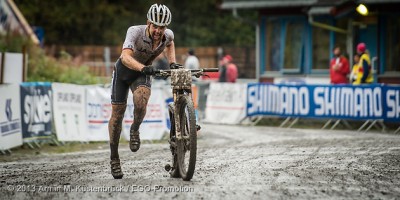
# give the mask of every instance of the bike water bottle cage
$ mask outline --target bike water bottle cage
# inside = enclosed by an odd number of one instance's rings
[[[192,79],[191,75],[191,71],[189,69],[185,69],[179,68],[180,69],[171,70],[171,83],[172,89],[191,89]]]

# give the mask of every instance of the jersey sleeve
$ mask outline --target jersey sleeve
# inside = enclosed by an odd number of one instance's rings
[[[165,31],[166,41],[166,46],[169,46],[174,39],[174,34],[172,30],[168,29]]]
[[[138,29],[136,28],[132,26],[133,27],[128,28],[125,40],[123,44],[122,50],[123,49],[134,49],[134,46],[137,34],[136,33],[140,30],[136,30]]]

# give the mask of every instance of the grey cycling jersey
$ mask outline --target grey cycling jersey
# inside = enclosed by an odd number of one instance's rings
[[[174,37],[172,30],[168,29],[165,30],[163,39],[159,46],[153,50],[152,48],[153,44],[151,39],[146,32],[147,25],[140,25],[136,26],[132,26],[128,29],[125,40],[123,45],[123,49],[131,49],[134,51],[133,58],[139,62],[145,65],[150,65],[157,56],[162,53],[166,46],[169,46],[172,41],[173,41]]]

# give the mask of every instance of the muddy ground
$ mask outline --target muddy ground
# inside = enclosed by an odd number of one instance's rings
[[[0,163],[0,199],[142,199],[400,199],[400,135],[376,133],[362,133],[351,131],[335,131],[300,129],[286,129],[270,127],[227,126],[217,125],[204,125],[198,143],[198,160],[194,177],[188,182],[178,179],[170,178],[164,167],[170,160],[168,143],[143,144],[138,152],[132,153],[125,142],[120,148],[120,154],[124,176],[122,180],[114,180],[110,174],[109,153],[106,143],[103,149],[61,154],[38,155],[16,161]]]

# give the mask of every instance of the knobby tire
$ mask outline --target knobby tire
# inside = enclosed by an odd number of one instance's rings
[[[196,123],[195,112],[193,102],[189,95],[183,95],[179,100],[179,112],[180,116],[181,136],[188,136],[189,141],[186,139],[182,139],[178,141],[178,157],[179,167],[180,174],[183,180],[188,181],[192,179],[194,173],[196,161],[197,143],[197,136]],[[188,163],[185,162],[187,159]]]

